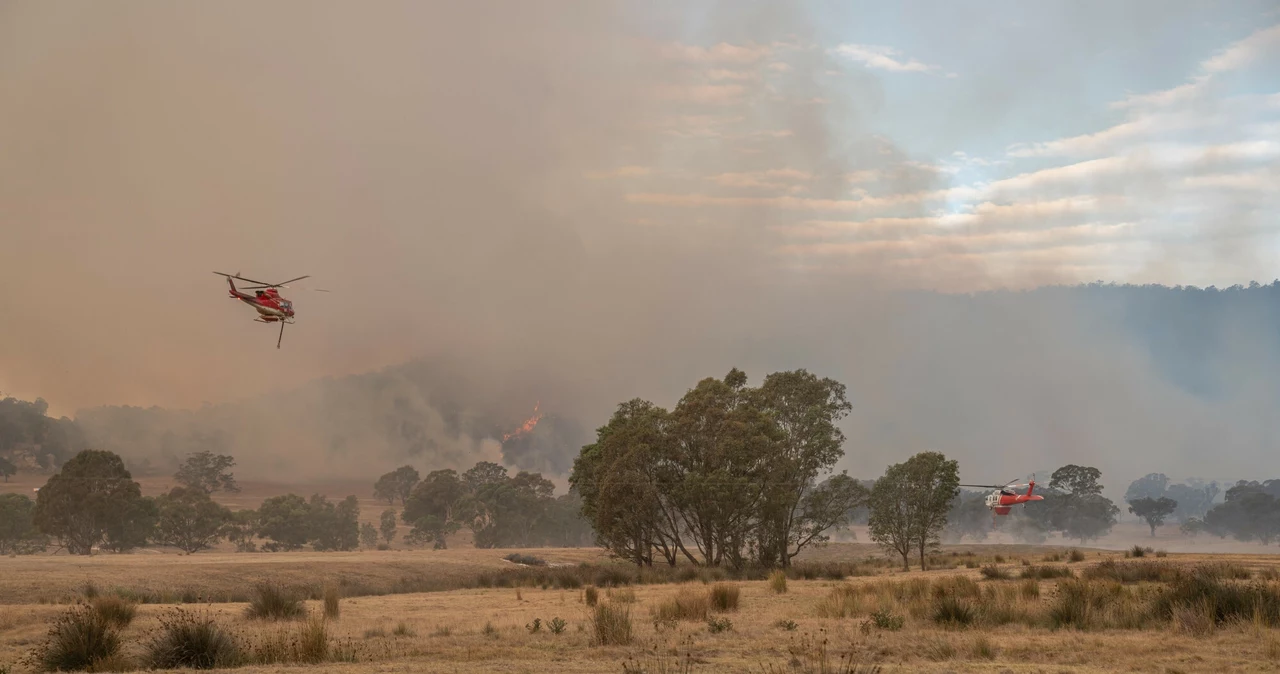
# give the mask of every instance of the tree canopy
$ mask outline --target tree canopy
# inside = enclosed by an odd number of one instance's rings
[[[844,436],[835,425],[850,409],[842,384],[799,370],[769,374],[759,388],[748,387],[746,374],[734,367],[723,379],[703,378],[669,411],[643,399],[621,402],[609,422],[597,430],[595,442],[582,447],[569,480],[582,499],[582,512],[592,524],[598,543],[638,565],[652,565],[655,556],[673,566],[680,557],[699,565],[740,567],[747,563],[786,566],[806,547],[826,541],[828,531],[846,524],[850,513],[866,500],[866,488],[846,475],[828,475],[843,453]]]

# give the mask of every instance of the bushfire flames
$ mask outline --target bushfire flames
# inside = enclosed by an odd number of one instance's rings
[[[533,415],[522,424],[520,428],[510,433],[503,434],[503,443],[507,442],[511,438],[526,434],[533,430],[543,415],[539,410],[540,400],[535,406]]]

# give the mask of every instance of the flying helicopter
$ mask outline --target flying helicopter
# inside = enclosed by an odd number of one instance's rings
[[[309,278],[309,274],[280,283],[266,283],[242,277],[238,273],[234,275],[214,271],[213,273],[226,277],[230,288],[230,297],[252,306],[258,313],[254,320],[265,323],[280,322],[280,331],[276,347],[280,348],[285,324],[294,322],[293,318],[295,314],[292,302],[279,294],[277,288],[287,288],[289,283]],[[236,279],[257,285],[245,286],[243,290],[255,290],[252,295],[237,289],[232,279]],[[319,292],[329,292],[322,289],[313,289]]]
[[[962,487],[983,488],[990,488],[996,490],[986,496],[985,504],[993,513],[993,517],[997,515],[1009,515],[1015,505],[1024,505],[1029,502],[1045,500],[1042,495],[1033,495],[1035,484],[1034,474],[1027,483],[1017,484],[1016,480],[1002,485],[958,485]],[[1024,494],[1018,494],[1015,489],[1026,486],[1028,491]]]

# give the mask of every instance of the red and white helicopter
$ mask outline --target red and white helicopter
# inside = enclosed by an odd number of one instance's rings
[[[234,275],[214,271],[213,273],[227,277],[230,290],[230,297],[243,302],[253,307],[260,314],[255,317],[256,321],[267,323],[279,322],[281,326],[277,344],[279,350],[282,338],[285,323],[292,323],[295,313],[292,302],[280,295],[277,289],[289,287],[286,284],[310,277],[304,276],[280,283],[270,284],[241,277],[238,273]],[[253,296],[236,288],[232,279],[237,279],[258,285],[246,286],[243,290],[255,290]],[[313,289],[320,292],[329,292],[322,289]]]
[[[1009,515],[1015,505],[1023,505],[1029,502],[1045,500],[1043,496],[1032,494],[1036,483],[1033,475],[1027,483],[1019,484],[1015,482],[1011,482],[1004,485],[958,485],[962,487],[983,488],[991,488],[997,490],[985,496],[985,505],[993,511],[993,515]],[[1015,489],[1026,486],[1028,491],[1024,494],[1018,494]]]

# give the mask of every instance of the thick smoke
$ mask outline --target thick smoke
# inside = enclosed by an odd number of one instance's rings
[[[788,198],[839,201],[866,187],[868,196],[920,194],[949,187],[948,178],[866,125],[885,95],[870,71],[845,69],[838,87],[829,84],[836,63],[814,44],[814,22],[794,3],[565,2],[84,4],[10,3],[0,11],[0,264],[5,282],[0,312],[18,319],[0,335],[0,373],[7,391],[41,395],[61,411],[108,404],[200,409],[184,414],[133,411],[135,428],[99,409],[80,416],[115,447],[174,447],[203,442],[228,445],[248,474],[265,477],[373,474],[409,460],[427,470],[501,458],[520,467],[559,473],[618,402],[638,395],[668,406],[699,379],[742,367],[757,381],[768,371],[804,367],[847,383],[854,406],[844,466],[868,476],[916,451],[935,448],[960,459],[967,480],[1000,480],[1047,465],[1087,462],[1111,474],[1251,472],[1272,448],[1275,357],[1248,363],[1216,351],[1242,399],[1205,400],[1164,379],[1139,341],[1113,324],[1116,317],[1064,293],[968,298],[901,291],[1017,287],[1072,278],[1078,260],[1047,252],[1033,269],[990,266],[982,240],[918,236],[909,223],[931,214],[920,199],[902,198],[884,206],[879,243],[850,250],[836,272],[827,253],[791,250],[783,231],[801,225]],[[249,308],[229,302],[215,270],[270,280],[313,274],[289,292],[300,313],[277,352],[274,329],[252,323]],[[535,401],[557,421],[514,446],[499,439],[527,417]],[[1262,336],[1230,321],[1219,328],[1238,346],[1257,351]],[[675,204],[663,190],[693,178],[708,188]]]

